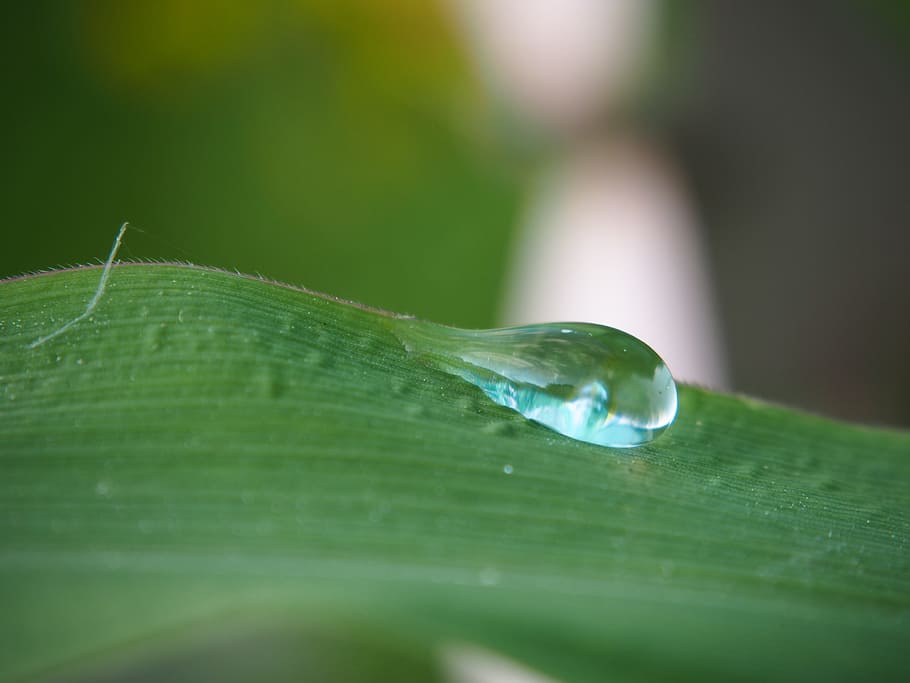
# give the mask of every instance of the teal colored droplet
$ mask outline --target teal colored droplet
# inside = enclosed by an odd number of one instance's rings
[[[675,383],[665,363],[653,350],[637,338],[614,328],[584,323],[555,323],[489,330],[466,330],[442,326],[411,319],[395,319],[393,323],[396,334],[410,353],[479,387],[490,399],[570,438],[608,447],[631,447],[647,443],[661,434],[673,421],[677,412],[677,392]]]

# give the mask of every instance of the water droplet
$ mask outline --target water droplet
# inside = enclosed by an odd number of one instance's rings
[[[507,475],[509,475],[513,473],[513,466],[510,464],[505,464],[503,468],[503,472]]]
[[[600,325],[576,323],[543,324],[491,330],[462,330],[409,319],[392,320],[394,331],[410,353],[477,386],[494,402],[517,411],[525,417],[573,439],[609,447],[631,447],[649,442],[662,433],[674,420],[677,412],[677,392],[675,383],[666,365],[654,351],[640,340],[622,331]]]

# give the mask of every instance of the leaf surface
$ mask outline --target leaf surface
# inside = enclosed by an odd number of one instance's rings
[[[560,680],[764,680],[899,679],[910,666],[910,558],[908,551],[910,435],[846,425],[743,398],[681,386],[679,418],[661,439],[635,450],[608,449],[569,440],[488,401],[477,388],[408,356],[381,313],[265,281],[195,266],[123,264],[116,266],[98,306],[87,319],[33,349],[28,345],[82,313],[96,288],[101,270],[87,267],[0,282],[0,678],[89,675],[117,662],[154,661],[176,651],[208,652],[210,634],[240,633],[239,642],[265,642],[285,653],[338,636],[377,645],[362,652],[406,652],[395,661],[420,680],[450,643],[467,643],[493,651]],[[287,674],[318,660],[288,657]]]

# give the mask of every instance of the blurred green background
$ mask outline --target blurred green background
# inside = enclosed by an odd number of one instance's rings
[[[103,259],[120,222],[128,220],[145,232],[130,231],[121,258],[183,260],[255,273],[376,306],[466,327],[496,325],[511,247],[518,234],[530,189],[548,154],[547,142],[531,134],[483,83],[443,3],[412,0],[290,0],[258,3],[209,0],[95,1],[6,3],[1,28],[4,168],[0,192],[3,225],[0,276]],[[904,261],[910,245],[908,47],[909,5],[899,0],[780,3],[706,2],[663,3],[655,72],[608,125],[640,130],[659,141],[684,171],[703,221],[729,356],[733,389],[850,419],[909,425],[910,282]]]
[[[129,220],[146,233],[129,232],[122,257],[179,259],[264,275],[377,306],[471,326],[493,325],[508,236],[516,221],[518,182],[485,127],[486,105],[439,7],[423,2],[234,2],[212,1],[10,3],[2,38],[6,175],[3,186],[4,248],[0,254],[0,275],[64,264],[93,262],[104,255],[120,221]]]

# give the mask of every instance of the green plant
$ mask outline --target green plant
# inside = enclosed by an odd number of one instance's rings
[[[679,419],[661,439],[635,450],[606,449],[568,440],[486,400],[477,388],[410,357],[376,312],[273,283],[204,268],[173,265],[117,265],[92,315],[32,349],[29,345],[81,314],[97,287],[100,270],[88,267],[0,282],[0,679],[53,674],[73,678],[142,672],[242,678],[244,662],[261,678],[420,679],[435,675],[439,649],[463,642],[494,650],[560,680],[764,680],[899,679],[910,666],[910,557],[908,553],[910,434],[840,424],[744,398],[681,386]]]

